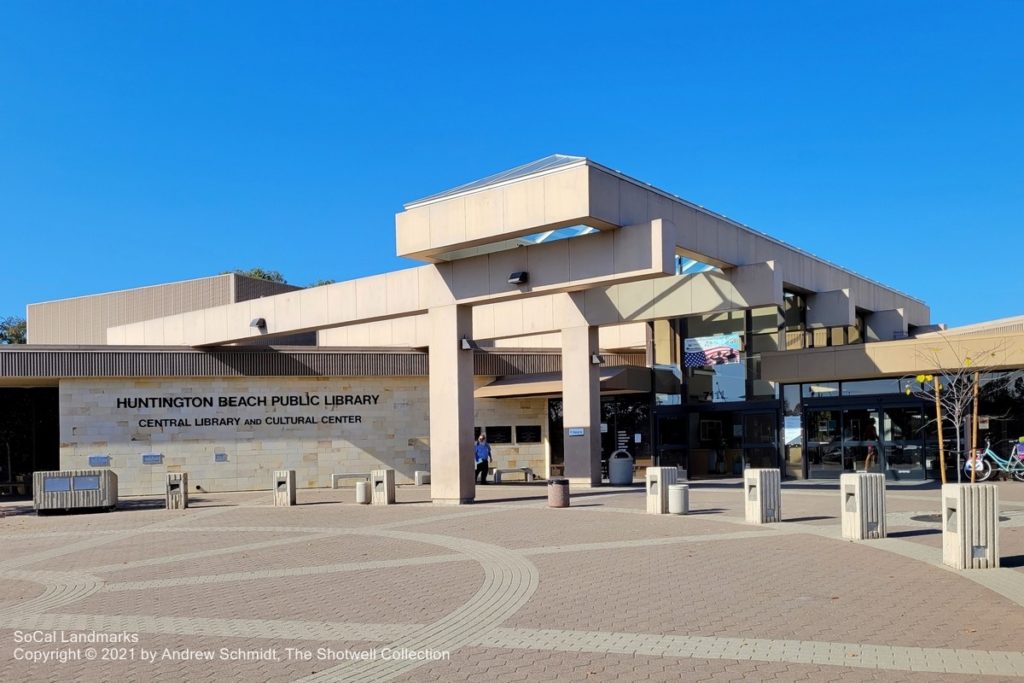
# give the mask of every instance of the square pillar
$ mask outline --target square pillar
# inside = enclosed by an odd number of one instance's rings
[[[296,475],[295,470],[280,470],[274,472],[274,506],[295,506],[297,501],[296,494]]]
[[[459,504],[472,502],[475,496],[474,464],[473,349],[462,349],[462,339],[472,339],[472,308],[453,304],[431,308],[428,314],[430,329],[429,368],[429,405],[431,496],[435,503]]]
[[[646,486],[646,511],[650,514],[667,514],[669,510],[669,486],[676,484],[678,470],[674,467],[648,467],[645,474]]]
[[[184,509],[188,508],[188,472],[166,473],[166,484],[165,499],[166,509]]]
[[[396,501],[396,491],[395,470],[390,468],[385,469],[373,470],[370,477],[371,491],[371,501],[373,505],[393,505]]]
[[[961,570],[995,568],[1000,566],[998,527],[998,487],[993,484],[944,484],[941,489],[942,503],[943,564]]]
[[[601,484],[600,441],[600,366],[592,362],[593,355],[598,353],[598,328],[594,326],[581,326],[562,329],[562,373],[563,423],[565,476],[574,484],[597,486]]]
[[[848,539],[855,540],[878,539],[886,537],[885,475],[881,473],[843,473],[840,477],[840,489],[842,498],[841,517],[842,537]]]
[[[781,522],[781,473],[779,469],[763,468],[751,468],[744,471],[745,518],[748,523],[759,524]]]

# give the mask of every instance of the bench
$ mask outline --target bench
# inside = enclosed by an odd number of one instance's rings
[[[339,482],[344,479],[352,479],[368,481],[370,480],[370,473],[344,473],[342,474],[331,474],[331,488],[335,489],[339,488]]]
[[[503,474],[509,474],[522,473],[526,482],[534,482],[535,476],[531,468],[527,467],[521,467],[517,468],[495,468],[493,471],[494,484],[501,483],[501,478]]]

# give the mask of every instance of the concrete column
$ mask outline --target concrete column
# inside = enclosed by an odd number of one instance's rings
[[[446,305],[430,309],[429,388],[431,498],[435,503],[458,504],[472,502],[475,497],[473,442],[473,351],[461,349],[461,340],[472,338],[472,309],[466,306]]]
[[[592,486],[601,485],[600,449],[600,378],[599,365],[592,362],[592,356],[598,352],[598,328],[594,326],[579,326],[562,329],[563,418],[565,475],[571,483]]]

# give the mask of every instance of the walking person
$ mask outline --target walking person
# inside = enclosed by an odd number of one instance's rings
[[[489,467],[492,459],[490,446],[487,442],[486,435],[482,432],[478,438],[475,448],[476,477],[480,484],[486,484]]]

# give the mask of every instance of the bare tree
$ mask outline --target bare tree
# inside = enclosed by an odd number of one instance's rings
[[[935,346],[919,352],[924,365],[932,369],[932,374],[918,374],[905,388],[906,393],[933,402],[936,406],[936,418],[927,424],[936,424],[940,451],[940,470],[942,483],[946,483],[946,474],[942,422],[952,424],[956,435],[955,446],[957,482],[962,482],[964,441],[963,430],[968,416],[972,415],[978,395],[978,387],[981,377],[995,371],[1007,345],[1005,341],[980,340],[968,337],[951,337],[938,333]],[[1008,380],[1007,376],[996,382],[1003,383]],[[975,448],[977,444],[971,443],[969,448]]]

